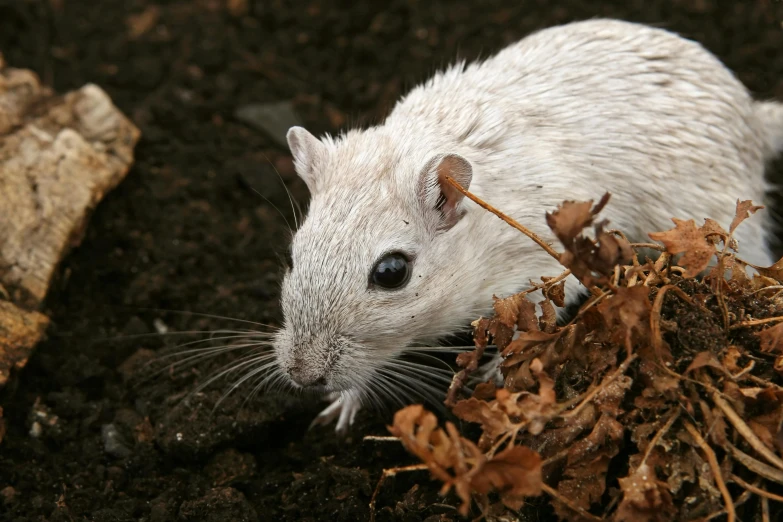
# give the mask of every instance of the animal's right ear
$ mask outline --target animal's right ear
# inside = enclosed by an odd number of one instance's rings
[[[311,194],[315,192],[316,185],[315,176],[318,162],[326,155],[326,146],[319,140],[304,128],[298,126],[294,126],[289,129],[286,136],[290,151],[293,157],[295,169],[298,174],[306,184]]]
[[[420,175],[419,188],[420,200],[426,211],[437,211],[439,219],[438,229],[443,230],[449,229],[457,223],[465,213],[462,203],[464,195],[448,182],[446,177],[450,177],[462,186],[465,190],[469,189],[472,178],[472,165],[468,160],[458,154],[441,154],[432,158],[425,166]]]

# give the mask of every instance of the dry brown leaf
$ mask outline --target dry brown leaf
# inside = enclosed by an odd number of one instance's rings
[[[503,299],[493,296],[494,306],[493,304],[495,315],[494,320],[496,320],[507,327],[512,328],[516,325],[520,312],[520,307],[523,306],[525,301],[529,302],[524,295],[516,294]]]
[[[502,500],[510,506],[520,505],[523,496],[541,494],[541,457],[529,448],[511,447],[488,459],[474,443],[460,436],[453,423],[446,423],[446,431],[438,427],[436,416],[419,405],[412,405],[399,410],[395,415],[393,425],[388,428],[393,435],[399,438],[405,448],[427,465],[433,475],[444,483],[441,494],[445,495],[452,487],[462,501],[459,511],[464,517],[468,514],[473,492],[484,495],[493,489],[499,492]]]
[[[517,330],[521,332],[534,331],[539,330],[538,319],[536,313],[536,308],[534,303],[526,298],[519,302],[519,314],[517,322]]]
[[[701,228],[702,232],[707,239],[714,240],[720,240],[725,241],[729,237],[729,233],[725,231],[722,226],[713,219],[707,218],[704,224]]]
[[[644,338],[649,329],[649,319],[652,308],[649,298],[649,287],[643,286],[636,286],[631,288],[621,287],[616,289],[615,295],[603,300],[597,308],[605,320],[610,332],[613,332],[613,337],[616,342],[627,347],[633,340],[633,335]]]
[[[497,454],[490,460],[484,464],[480,471],[471,479],[471,486],[477,493],[486,494],[493,490],[500,492],[501,501],[511,509],[520,510],[526,496],[537,496],[541,494],[542,479],[541,458],[538,453],[524,446],[512,446]]]
[[[666,484],[657,480],[654,469],[645,464],[643,464],[627,477],[618,479],[623,493],[623,498],[617,509],[614,519],[618,522],[667,522],[675,518],[676,510]]]
[[[557,338],[559,334],[542,332],[537,330],[535,331],[521,332],[519,336],[508,345],[502,353],[504,357],[517,353],[521,353],[543,343],[550,342]]]
[[[747,264],[733,256],[728,257],[723,260],[728,261],[725,268],[731,270],[731,281],[741,288],[746,288],[750,281],[747,272]]]
[[[710,367],[718,370],[723,373],[727,373],[726,369],[712,352],[704,351],[696,355],[691,363],[683,373],[686,374],[701,368]]]
[[[656,232],[647,234],[651,239],[662,242],[670,254],[674,255],[684,253],[683,257],[679,261],[679,265],[686,269],[685,277],[694,277],[706,269],[712,257],[716,252],[715,246],[706,240],[704,231],[696,225],[693,220],[683,220],[672,218],[676,228],[663,232]]]
[[[481,424],[483,435],[489,439],[490,444],[506,433],[514,430],[515,426],[499,403],[493,400],[489,402],[472,397],[468,399],[459,401],[452,409],[452,412],[459,418],[465,421]],[[496,390],[496,393],[501,390]]]
[[[565,280],[559,281],[559,283],[546,287],[544,293],[546,298],[554,303],[557,307],[565,307]],[[545,284],[554,278],[548,277],[542,277],[541,279]]]
[[[779,353],[783,352],[783,321],[771,327],[769,327],[755,334],[760,340],[760,348],[762,352],[769,353],[775,352]]]
[[[576,237],[580,235],[583,229],[591,225],[595,216],[606,203],[604,199],[609,199],[606,194],[597,207],[597,211],[592,210],[593,204],[592,200],[584,202],[574,201],[566,201],[561,204],[555,212],[547,212],[546,217],[547,224],[559,240],[564,244],[570,244]]]
[[[738,198],[737,202],[735,216],[730,226],[729,231],[732,235],[740,224],[752,214],[759,210],[764,209],[764,206],[753,205],[751,200],[740,201]]]
[[[755,289],[763,288],[767,286],[771,286],[779,282],[783,282],[783,258],[782,258],[769,267],[761,267],[754,265],[749,265],[758,271],[761,276],[768,278],[769,279],[763,280],[764,285],[762,286],[757,283]],[[754,278],[754,284],[756,279]]]
[[[555,309],[551,300],[547,299],[540,303],[542,314],[540,318],[540,327],[542,331],[549,333],[554,333],[557,326],[557,314]]]
[[[592,209],[592,200],[585,202],[567,201],[562,203],[557,210],[546,215],[547,224],[566,249],[559,258],[562,265],[570,269],[572,274],[588,287],[607,282],[615,266],[630,259],[633,253],[629,244],[622,238],[604,231],[605,221],[595,225],[595,239],[581,235],[583,230],[594,222],[596,216],[608,202],[610,196],[607,192]]]
[[[589,435],[575,442],[568,448],[567,463],[564,472],[564,479],[559,482],[557,488],[559,493],[576,505],[584,509],[589,509],[592,504],[599,501],[605,491],[606,485],[606,475],[611,459],[619,453],[619,442],[624,438],[624,428],[613,416],[602,413]],[[568,519],[574,515],[567,509],[556,504],[555,508],[561,519]]]

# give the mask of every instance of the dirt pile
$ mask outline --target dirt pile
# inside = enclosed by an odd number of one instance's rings
[[[460,373],[456,375],[447,401],[458,418],[481,427],[476,443],[459,433],[453,422],[439,428],[436,417],[417,404],[398,411],[390,430],[423,464],[413,469],[427,469],[443,483],[442,494],[453,489],[461,500],[460,513],[491,517],[548,502],[560,520],[654,521],[712,519],[726,514],[726,520],[749,519],[760,513],[764,521],[777,512],[768,503],[783,501],[783,386],[783,260],[770,267],[750,266],[735,254],[742,234],[735,236],[737,227],[762,207],[738,200],[735,218],[727,230],[710,218],[702,224],[675,219],[672,230],[648,234],[659,243],[629,243],[620,231],[610,230],[596,218],[609,199],[607,194],[600,202],[566,202],[546,219],[565,251],[556,255],[567,270],[519,294],[495,301],[495,316],[474,322],[475,351],[459,356]],[[502,353],[503,387],[479,382],[468,398],[459,398],[490,342]],[[573,273],[590,291],[590,296],[567,324],[558,325],[555,306],[564,306],[564,278]],[[656,261],[642,255],[642,251],[659,250]],[[529,296],[542,293],[539,311]],[[582,233],[593,224],[593,234]],[[530,499],[546,493],[547,499]]]

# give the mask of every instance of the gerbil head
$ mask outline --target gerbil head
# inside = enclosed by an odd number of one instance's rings
[[[448,175],[467,188],[472,180],[472,165],[462,156],[446,153],[430,154],[425,143],[401,148],[399,138],[383,127],[351,132],[337,140],[319,140],[303,128],[295,127],[288,131],[288,141],[297,171],[312,193],[308,214],[290,245],[292,265],[284,276],[281,296],[284,324],[277,336],[275,348],[279,365],[295,386],[322,391],[356,390],[366,398],[374,398],[388,390],[401,390],[395,381],[427,380],[410,366],[394,361],[395,356],[416,342],[434,340],[454,331],[463,306],[456,290],[464,245],[455,240],[464,224],[463,196],[443,179]]]

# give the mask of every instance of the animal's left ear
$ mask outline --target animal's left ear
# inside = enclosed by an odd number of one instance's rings
[[[465,189],[469,189],[472,178],[472,166],[468,160],[458,154],[440,154],[429,160],[421,173],[419,191],[421,200],[425,209],[438,211],[441,219],[439,229],[448,229],[454,226],[465,213],[462,203],[464,195],[455,188],[446,180],[447,176],[452,178]]]
[[[311,194],[314,193],[317,185],[316,180],[316,174],[319,163],[327,153],[325,145],[308,131],[302,127],[294,126],[289,129],[286,136],[289,147],[292,154],[296,171],[300,177],[304,180]]]

